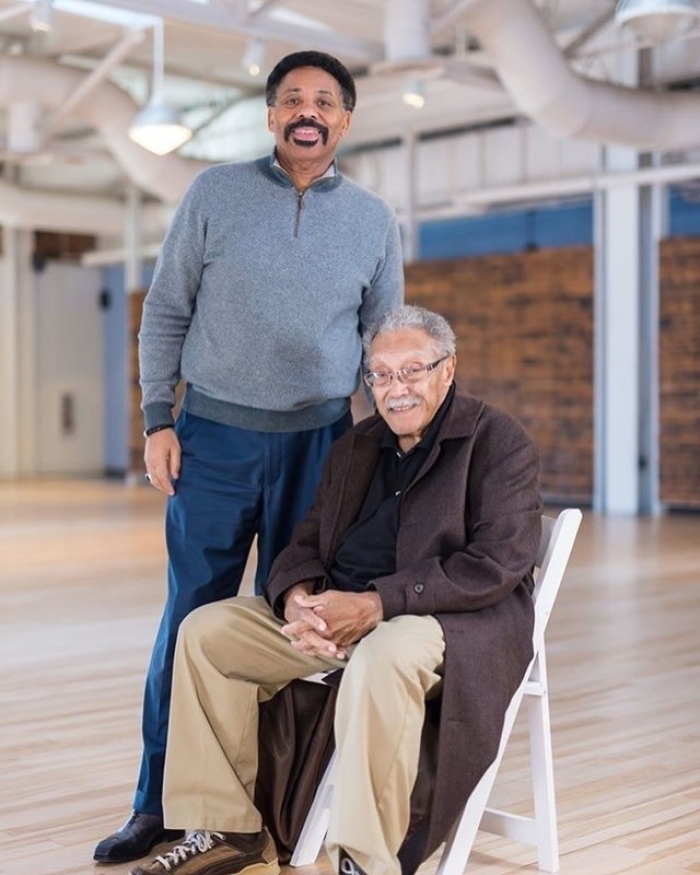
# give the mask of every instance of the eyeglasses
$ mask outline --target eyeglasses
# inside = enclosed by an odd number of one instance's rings
[[[422,382],[428,377],[429,373],[433,370],[441,363],[450,358],[450,355],[446,355],[427,365],[411,366],[394,371],[371,371],[365,372],[364,377],[366,384],[371,387],[384,387],[389,385],[395,376],[402,384],[414,384]]]

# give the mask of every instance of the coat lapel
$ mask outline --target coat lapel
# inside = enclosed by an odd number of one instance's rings
[[[341,538],[357,518],[370,485],[379,457],[382,427],[378,427],[370,434],[355,433],[349,454],[345,454],[343,469],[339,472],[342,479],[327,551],[324,561],[328,563],[335,554]]]

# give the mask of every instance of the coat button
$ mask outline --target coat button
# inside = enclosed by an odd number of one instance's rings
[[[425,588],[423,583],[415,583],[413,587],[414,590],[417,594],[421,594],[424,590]]]

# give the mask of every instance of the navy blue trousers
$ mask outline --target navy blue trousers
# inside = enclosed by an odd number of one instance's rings
[[[276,555],[290,542],[293,528],[310,507],[330,444],[351,426],[350,413],[330,426],[301,432],[272,433],[251,431],[206,420],[182,411],[175,426],[182,448],[182,465],[174,496],[168,499],[165,524],[168,559],[168,593],[145,684],[142,723],[144,748],[134,805],[135,811],[162,814],[162,785],[171,688],[173,659],[178,626],[187,614],[199,606],[237,594],[253,540],[257,536],[256,594],[261,593]]]

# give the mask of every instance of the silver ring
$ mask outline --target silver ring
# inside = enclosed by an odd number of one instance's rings
[[[149,473],[145,473],[144,475],[144,479],[148,482],[151,483],[151,476]]]

